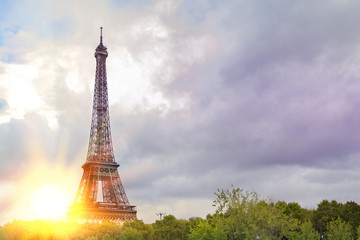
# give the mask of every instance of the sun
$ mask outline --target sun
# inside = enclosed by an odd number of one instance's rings
[[[63,156],[65,156],[66,150],[59,150],[59,156],[51,161],[47,159],[41,146],[35,142],[31,142],[30,147],[28,168],[23,173],[17,181],[13,181],[9,183],[9,189],[1,192],[4,195],[0,197],[0,204],[3,196],[8,206],[0,213],[0,222],[11,221],[15,219],[20,220],[31,221],[40,219],[61,220],[66,220],[66,215],[68,208],[72,205],[77,189],[77,184],[82,176],[77,163],[82,159],[80,155],[73,160],[73,164],[68,164]],[[3,187],[0,184],[0,190],[5,188]]]
[[[66,191],[59,186],[55,185],[45,184],[36,189],[32,194],[30,207],[34,214],[39,219],[55,219],[64,218],[68,205],[66,195]]]

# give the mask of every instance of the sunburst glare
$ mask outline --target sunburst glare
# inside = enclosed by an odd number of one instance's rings
[[[12,202],[8,213],[10,218],[9,220],[16,218],[22,220],[49,219],[65,219],[67,208],[71,205],[76,191],[76,186],[72,183],[79,181],[79,174],[81,173],[78,168],[70,166],[66,166],[60,163],[46,163],[40,160],[38,164],[33,165],[18,183],[13,186],[14,190],[14,194],[12,197]]]
[[[36,189],[33,194],[31,198],[30,208],[34,211],[34,216],[39,219],[46,219],[53,218],[51,219],[59,218],[63,218],[66,211],[68,207],[68,203],[66,194],[66,190],[61,186],[54,185],[48,184],[44,184]]]

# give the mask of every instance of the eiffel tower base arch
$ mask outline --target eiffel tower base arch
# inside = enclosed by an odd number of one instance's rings
[[[76,221],[82,223],[88,222],[101,223],[107,221],[113,222],[120,225],[127,221],[132,221],[138,218],[136,216],[137,211],[135,206],[125,206],[117,208],[108,208],[102,204],[98,203],[97,206],[90,206],[74,205],[69,208],[67,215],[67,219],[71,221]]]

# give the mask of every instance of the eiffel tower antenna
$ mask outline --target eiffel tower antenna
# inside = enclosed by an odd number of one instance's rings
[[[100,27],[101,34],[100,35],[100,42],[101,46],[103,43],[102,38],[103,40],[102,31],[103,27]]]
[[[136,206],[131,205],[128,199],[118,172],[119,165],[115,160],[111,135],[109,110],[107,81],[106,72],[106,59],[108,56],[107,48],[103,45],[102,32],[102,27],[100,27],[100,43],[95,51],[96,68],[94,94],[91,126],[88,150],[86,161],[83,165],[83,173],[77,193],[73,204],[69,209],[67,216],[71,219],[83,221],[98,221],[109,220],[120,224],[125,221],[136,219]]]

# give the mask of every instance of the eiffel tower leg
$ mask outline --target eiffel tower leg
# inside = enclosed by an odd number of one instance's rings
[[[116,199],[112,185],[110,178],[111,177],[106,177],[104,181],[102,182],[103,186],[104,202],[115,203],[116,203]]]
[[[74,204],[81,203],[84,201],[84,197],[86,189],[86,183],[89,177],[89,172],[85,171],[84,172],[82,176],[82,179],[81,179],[79,187],[74,201]]]

